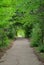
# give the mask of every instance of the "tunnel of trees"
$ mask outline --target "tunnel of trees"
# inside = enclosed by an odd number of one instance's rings
[[[18,37],[20,34],[25,37],[30,39],[31,40],[31,44],[29,44],[33,47],[37,47],[38,48],[40,52],[44,52],[44,0],[0,0],[0,48],[2,48],[7,47],[10,43],[10,39],[15,39],[17,35]]]

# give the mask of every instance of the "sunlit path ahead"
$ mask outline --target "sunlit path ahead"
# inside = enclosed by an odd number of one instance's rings
[[[36,56],[34,54],[32,48],[29,47],[29,41],[26,39],[17,39],[17,40],[13,42],[13,44],[12,48],[8,50],[6,54],[4,55],[2,59],[3,61],[4,62],[0,63],[0,65],[42,65],[38,60]]]

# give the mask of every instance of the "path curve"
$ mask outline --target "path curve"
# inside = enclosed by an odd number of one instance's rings
[[[14,43],[13,41],[13,45],[12,48],[8,50],[4,56],[3,56],[1,60],[2,60],[4,61],[0,63],[0,65],[42,65],[40,61],[39,62],[36,56],[36,54],[35,56],[31,47],[30,49],[29,42],[27,39],[17,39]]]

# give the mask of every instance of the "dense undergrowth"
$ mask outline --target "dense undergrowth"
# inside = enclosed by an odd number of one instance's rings
[[[25,37],[31,38],[31,46],[33,47],[37,47],[38,48],[39,47],[38,51],[39,49],[39,52],[44,52],[44,0],[12,0],[14,1],[10,0],[0,0],[0,48],[7,46],[9,43],[9,39],[14,39],[16,37],[18,28],[21,27],[25,30]]]

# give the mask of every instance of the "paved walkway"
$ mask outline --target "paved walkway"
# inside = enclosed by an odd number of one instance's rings
[[[0,61],[2,60],[2,63],[1,61],[0,65],[42,65],[40,62],[40,60],[39,62],[37,58],[34,54],[32,48],[29,47],[29,41],[26,39],[20,39],[16,40],[13,44],[12,48],[7,51],[5,55],[4,55]]]

